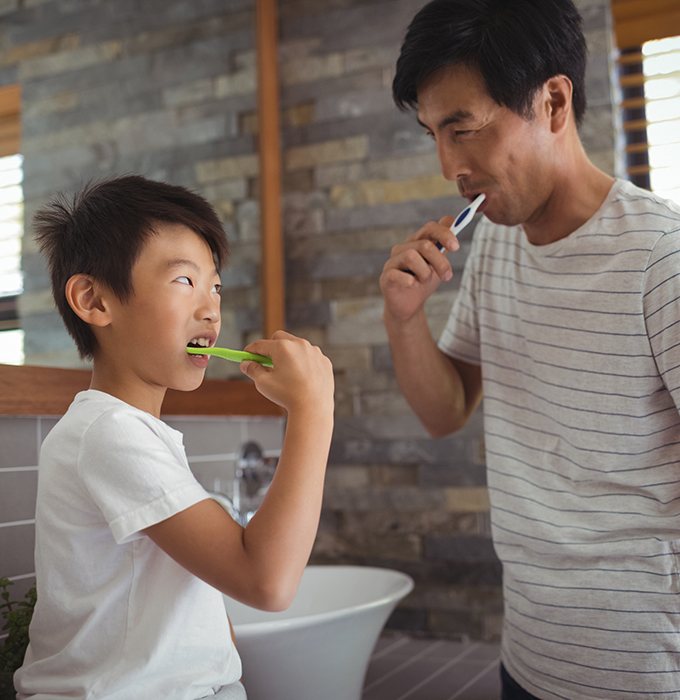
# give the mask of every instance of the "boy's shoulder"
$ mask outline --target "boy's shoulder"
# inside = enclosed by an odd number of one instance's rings
[[[89,389],[80,392],[76,395],[67,410],[55,426],[55,430],[59,429],[63,430],[76,423],[81,430],[103,418],[113,418],[117,416],[133,415],[142,412],[111,395],[98,390]]]
[[[88,442],[104,446],[116,442],[130,442],[152,432],[165,441],[181,442],[182,438],[181,434],[157,418],[109,394],[98,390],[89,389],[77,394],[66,412],[45,439],[44,446],[48,448],[52,442],[74,441],[81,443]]]

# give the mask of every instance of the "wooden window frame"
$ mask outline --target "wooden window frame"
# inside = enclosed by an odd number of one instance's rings
[[[680,35],[680,2],[676,0],[611,0],[611,7],[615,40],[619,51],[619,76],[622,99],[620,107],[624,130],[626,169],[628,180],[641,187],[651,189],[649,158],[649,146],[647,140],[647,125],[646,102],[644,90],[645,80],[642,68],[643,59],[642,47],[645,42]]]
[[[21,89],[19,85],[13,84],[8,86],[0,87],[0,157],[14,155],[20,153],[21,135],[21,120],[20,116],[21,102]]]
[[[680,35],[680,3],[676,0],[611,0],[613,23],[617,46],[621,49],[639,46],[650,40],[673,36]]]

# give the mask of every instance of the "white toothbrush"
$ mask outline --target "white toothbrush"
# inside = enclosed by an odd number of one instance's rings
[[[450,228],[450,231],[456,236],[469,224],[478,208],[486,198],[485,194],[481,193],[464,209],[460,213]],[[438,249],[443,252],[446,248],[438,241],[434,243]]]

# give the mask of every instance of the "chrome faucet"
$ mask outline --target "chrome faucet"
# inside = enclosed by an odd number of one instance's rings
[[[276,463],[276,458],[266,458],[260,444],[250,441],[244,444],[241,450],[241,455],[237,463],[233,487],[233,504],[246,524],[254,514],[265,496],[274,474]]]
[[[245,527],[261,504],[273,477],[278,457],[266,457],[260,445],[250,440],[242,446],[233,479],[231,496],[216,488],[209,494],[239,523]]]

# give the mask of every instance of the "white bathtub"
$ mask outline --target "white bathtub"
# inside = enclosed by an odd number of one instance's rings
[[[387,619],[398,602],[413,589],[413,580],[405,574],[393,570],[358,566],[309,566],[305,571],[297,594],[290,608],[284,612],[268,613],[248,607],[225,596],[225,604],[232,621],[244,671],[243,680],[250,700],[360,700],[363,683],[371,652]]]

